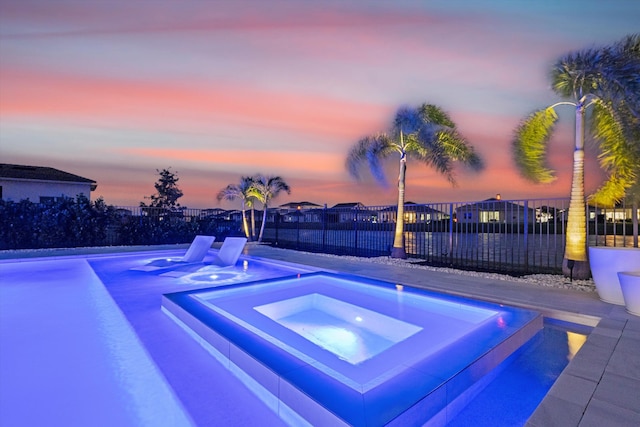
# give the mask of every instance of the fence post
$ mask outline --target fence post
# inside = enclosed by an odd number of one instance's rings
[[[638,202],[635,198],[632,202],[632,225],[633,243],[633,247],[638,248],[639,244],[638,239],[639,239],[638,232]]]
[[[453,262],[453,212],[454,214],[453,207],[453,203],[450,203],[449,210],[449,263],[452,264]]]
[[[275,243],[274,241],[275,246],[279,246],[279,216],[280,216],[279,212],[276,211],[274,215],[275,229]]]
[[[357,255],[358,253],[358,213],[359,209],[356,205],[355,209],[354,228],[355,239],[354,237],[354,254]]]
[[[322,250],[324,251],[326,246],[326,242],[327,224],[327,204],[325,203],[323,208],[322,215]]]
[[[297,223],[297,232],[296,245],[296,249],[299,250],[300,244],[300,217],[301,215],[300,210],[298,210],[296,211]]]
[[[524,205],[524,244],[525,268],[525,272],[528,272],[529,268],[529,257],[528,236],[528,229],[529,225],[528,220],[528,215],[529,211],[528,207],[529,205],[528,200],[525,200]]]

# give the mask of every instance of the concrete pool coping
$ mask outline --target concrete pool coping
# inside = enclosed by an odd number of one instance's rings
[[[500,281],[461,274],[455,274],[364,262],[349,258],[331,257],[272,248],[264,245],[248,244],[244,253],[248,255],[301,264],[396,282],[438,291],[538,310],[549,317],[595,326],[585,344],[563,372],[527,423],[531,426],[632,425],[640,425],[640,318],[627,313],[624,307],[605,303],[599,300],[596,294],[576,291],[525,285],[507,280]],[[166,245],[162,247],[98,248],[63,250],[45,250],[33,252],[13,251],[0,252],[0,258],[14,262],[36,257],[85,255],[91,257],[97,254],[112,255],[120,252],[164,249],[168,250],[185,248],[189,245]]]

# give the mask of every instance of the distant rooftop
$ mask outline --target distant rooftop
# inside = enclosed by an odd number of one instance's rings
[[[346,202],[344,203],[339,203],[333,206],[332,209],[339,208],[365,208],[365,204],[364,206],[361,202]]]
[[[279,207],[282,208],[296,209],[299,208],[306,208],[321,207],[321,205],[306,201],[301,201],[303,202],[292,202],[280,205]]]
[[[27,180],[52,181],[56,181],[82,183],[90,183],[92,192],[97,186],[96,181],[73,174],[50,167],[30,166],[26,165],[4,164],[0,163],[0,178],[22,179]]]

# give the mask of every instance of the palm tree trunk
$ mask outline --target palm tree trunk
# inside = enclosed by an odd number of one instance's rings
[[[590,277],[590,269],[587,257],[586,230],[586,209],[584,185],[584,117],[585,113],[583,100],[580,100],[576,107],[575,148],[574,152],[571,194],[568,216],[565,244],[565,251],[563,263],[563,274],[576,279],[586,279]]]
[[[255,209],[253,205],[252,204],[251,211],[251,240],[254,240],[256,235],[255,215]]]
[[[638,211],[639,207],[637,198],[636,200],[635,198],[632,203],[632,223],[633,243],[633,247],[637,248],[638,246],[639,248],[638,233]]]
[[[397,214],[394,237],[393,247],[391,253],[391,257],[405,259],[407,258],[404,242],[404,210],[405,188],[406,164],[406,153],[403,153],[400,160],[400,169],[398,181],[398,199]]]
[[[243,230],[247,239],[249,239],[249,232],[247,220],[246,215],[246,211],[244,203],[243,202],[242,211]]]
[[[267,213],[267,204],[266,201],[263,207],[263,214],[262,223],[260,228],[260,232],[258,240],[258,243],[262,242],[263,234],[265,228]]]

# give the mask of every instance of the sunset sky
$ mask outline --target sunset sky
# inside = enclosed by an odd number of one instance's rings
[[[108,204],[134,206],[153,193],[158,169],[169,168],[178,173],[182,205],[195,208],[239,206],[215,201],[216,192],[245,175],[260,173],[280,176],[292,187],[292,194],[279,196],[276,205],[298,200],[330,205],[358,201],[371,205],[396,203],[397,158],[388,163],[389,188],[378,187],[367,172],[360,183],[348,176],[344,164],[348,149],[363,136],[387,130],[399,106],[435,103],[449,112],[459,128],[484,159],[487,169],[479,173],[457,169],[457,188],[425,166],[408,161],[406,199],[419,203],[481,200],[499,193],[506,199],[568,196],[573,145],[573,112],[566,106],[557,135],[551,142],[550,164],[558,170],[558,181],[549,185],[532,185],[518,176],[511,153],[511,138],[520,118],[559,99],[549,90],[548,71],[554,60],[568,51],[607,44],[640,30],[640,0],[560,0],[290,1],[118,0],[102,1],[0,0],[0,162],[54,167],[95,180],[99,184],[91,198],[103,197]],[[602,178],[591,151],[586,172],[587,190],[593,190]]]

